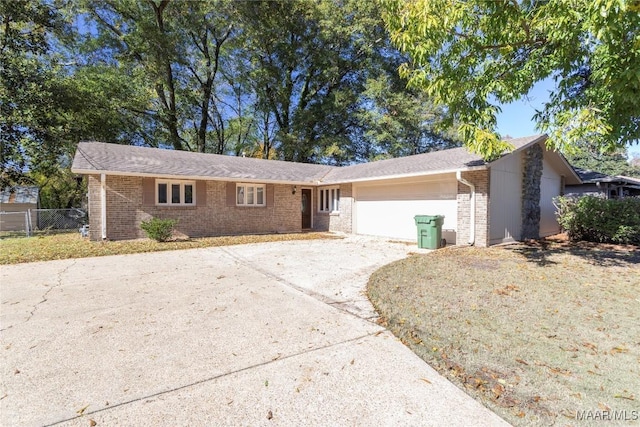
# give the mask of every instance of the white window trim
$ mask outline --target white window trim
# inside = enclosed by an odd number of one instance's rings
[[[267,197],[265,184],[243,183],[236,183],[235,198],[237,207],[266,207],[266,202]],[[248,204],[247,201],[248,188],[253,188],[254,199],[252,204]],[[262,189],[263,199],[261,204],[257,203],[257,192],[258,187]],[[238,190],[240,187],[244,188],[243,195],[243,203],[238,203]]]
[[[156,179],[155,184],[155,202],[157,206],[196,206],[196,181],[180,180],[176,180]],[[171,191],[172,185],[180,185],[180,203],[172,203]],[[159,184],[167,184],[167,203],[159,203]],[[192,185],[192,203],[185,203],[185,185]]]
[[[319,188],[318,201],[318,211],[323,213],[327,213],[336,214],[340,212],[340,187],[338,186]]]

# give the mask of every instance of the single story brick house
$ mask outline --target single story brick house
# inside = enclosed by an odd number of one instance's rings
[[[87,175],[91,240],[144,238],[140,223],[153,217],[178,219],[177,232],[192,237],[257,233],[286,233],[310,230],[365,234],[416,240],[415,214],[444,215],[443,236],[450,243],[484,246],[531,237],[550,235],[559,231],[552,198],[563,193],[564,184],[580,184],[580,179],[562,156],[545,148],[546,134],[510,140],[515,150],[488,164],[464,148],[459,148],[341,167],[187,152],[92,142],[80,142],[74,159],[72,172]]]

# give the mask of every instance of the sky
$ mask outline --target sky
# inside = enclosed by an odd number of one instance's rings
[[[498,131],[502,136],[521,137],[534,135],[540,133],[535,127],[535,123],[532,118],[537,109],[541,110],[544,104],[549,98],[549,92],[554,89],[554,81],[550,78],[537,83],[533,88],[527,98],[508,104],[501,105],[502,112],[497,117]],[[636,144],[628,147],[628,158],[636,157],[640,157],[640,144]]]
[[[509,104],[505,104],[501,106],[502,111],[497,117],[498,131],[502,136],[521,137],[533,135],[540,133],[535,127],[535,123],[532,118],[537,109],[541,110],[544,104],[549,98],[549,91],[554,88],[554,83],[550,78],[536,84],[526,98]]]

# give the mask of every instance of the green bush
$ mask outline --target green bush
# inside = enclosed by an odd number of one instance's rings
[[[558,208],[557,215],[559,224],[567,233],[570,240],[574,241],[581,240],[605,243],[630,244],[640,245],[640,198],[609,199],[593,196],[584,196],[579,198],[571,197],[560,197],[555,200]]]
[[[141,221],[141,227],[145,232],[148,237],[155,240],[159,242],[164,242],[171,238],[174,228],[177,223],[177,220],[171,219],[165,219],[153,218],[148,221]]]

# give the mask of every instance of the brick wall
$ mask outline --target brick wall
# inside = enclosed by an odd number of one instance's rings
[[[340,191],[339,212],[335,213],[319,212],[319,189],[331,187],[318,187],[313,189],[313,226],[314,230],[323,231],[330,231],[348,233],[352,233],[352,219],[353,205],[352,184],[339,184]]]
[[[239,234],[301,232],[300,192],[292,194],[290,185],[273,185],[271,189],[274,193],[273,202],[264,207],[239,207],[227,205],[227,183],[220,181],[199,181],[197,185],[205,185],[206,203],[199,203],[197,198],[195,207],[177,207],[147,205],[143,204],[143,179],[138,177],[120,176],[107,176],[107,238],[112,240],[131,239],[145,237],[144,233],[140,228],[140,223],[153,217],[177,219],[176,231],[178,235],[197,237]],[[91,175],[89,179],[89,195],[90,239],[101,240],[100,221],[100,176]]]
[[[470,171],[461,173],[463,178],[475,185],[476,200],[475,219],[475,246],[486,247],[489,243],[489,188],[489,170],[482,170],[478,171]],[[456,244],[461,245],[465,245],[469,243],[470,219],[470,188],[462,183],[458,182],[457,206],[458,210]]]

